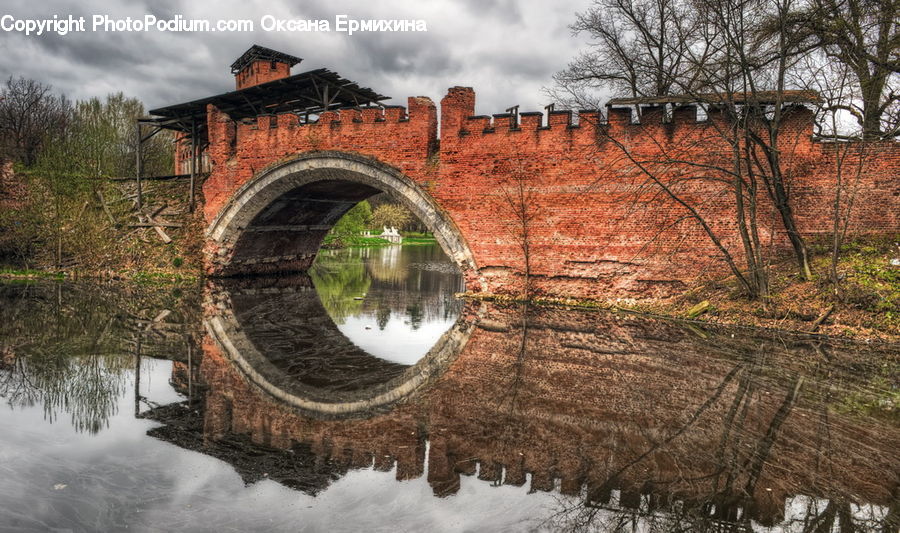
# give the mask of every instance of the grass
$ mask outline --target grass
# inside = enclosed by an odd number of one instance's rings
[[[436,244],[436,239],[432,236],[427,236],[423,237],[415,236],[414,237],[404,236],[402,241],[402,245],[429,245]]]
[[[27,269],[5,268],[0,268],[0,278],[17,279],[65,279],[65,273],[61,272]]]
[[[834,305],[834,309],[829,319],[816,331],[833,335],[884,339],[896,341],[900,340],[900,267],[891,265],[891,259],[900,257],[900,250],[897,246],[900,234],[883,237],[859,238],[844,245],[837,265],[838,283],[833,283],[829,276],[831,256],[827,243],[813,243],[810,247],[813,279],[807,281],[800,278],[792,258],[788,258],[770,268],[770,297],[766,303],[747,299],[733,279],[712,281],[702,284],[663,304],[652,305],[654,310],[684,317],[689,308],[705,300],[713,304],[714,309],[700,318],[704,320],[805,331],[811,330],[813,322]]]
[[[368,237],[357,235],[338,235],[330,234],[325,237],[322,247],[329,248],[362,247],[379,247],[393,245],[388,240],[375,236]],[[413,232],[404,232],[401,245],[431,245],[437,242],[433,235],[429,233]]]
[[[355,235],[334,235],[330,234],[325,237],[322,246],[324,248],[368,247],[376,247],[387,246],[391,244],[389,241],[376,237],[367,237]]]

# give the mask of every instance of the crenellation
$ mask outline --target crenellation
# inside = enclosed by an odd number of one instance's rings
[[[516,124],[514,123],[515,115],[511,113],[492,114],[493,119],[492,126],[495,131],[506,132],[512,129],[518,129]]]
[[[384,121],[383,108],[381,107],[366,107],[361,110],[361,119],[364,124],[371,124]]]
[[[544,114],[541,112],[519,112],[520,125],[520,129],[528,131],[535,130],[541,127]]]
[[[690,104],[686,105],[680,105],[675,107],[672,112],[672,123],[676,125],[687,124],[695,124],[699,122],[698,117],[698,106],[694,104]]]
[[[360,110],[351,108],[347,109],[341,109],[338,111],[340,119],[340,122],[347,124],[361,123],[362,119]]]
[[[335,121],[341,120],[337,111],[325,111],[318,116],[316,123],[320,125],[328,124]]]
[[[600,110],[596,109],[586,109],[578,111],[578,125],[584,125],[595,126],[601,123],[603,119]]]
[[[607,107],[607,122],[612,130],[619,130],[632,123],[632,109],[628,107],[611,107]]]
[[[548,124],[550,128],[562,126],[568,126],[572,125],[572,110],[560,110],[558,111],[550,111],[548,119]]]
[[[465,130],[473,134],[480,134],[492,132],[491,127],[491,121],[492,117],[488,115],[479,115],[475,116],[470,116],[466,118],[465,126]]]
[[[399,122],[403,120],[407,119],[406,110],[405,106],[385,106],[384,111],[384,117],[387,122]]]

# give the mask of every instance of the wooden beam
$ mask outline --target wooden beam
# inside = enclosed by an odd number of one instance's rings
[[[143,202],[142,193],[141,175],[142,173],[142,162],[141,151],[142,145],[141,124],[138,120],[136,123],[136,186],[137,190],[136,205],[137,209],[141,211]]]

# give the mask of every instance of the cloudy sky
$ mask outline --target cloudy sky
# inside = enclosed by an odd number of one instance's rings
[[[4,0],[1,15],[11,15],[17,19],[74,16],[86,16],[88,32],[34,36],[0,30],[0,74],[35,78],[76,99],[120,91],[143,100],[151,108],[181,102],[234,89],[229,64],[254,42],[304,58],[292,73],[325,67],[395,99],[390,103],[404,104],[407,96],[425,95],[438,102],[449,86],[464,85],[476,88],[478,113],[497,113],[516,103],[524,110],[539,110],[549,102],[541,88],[552,84],[552,74],[562,68],[586,42],[572,35],[568,28],[576,12],[585,9],[591,0],[442,0],[434,1],[382,0],[346,1],[324,0],[229,0],[213,2],[187,2],[179,0],[127,0],[114,3],[104,0]],[[91,16],[97,14],[118,18],[152,15],[167,20],[178,14],[197,19],[251,19],[255,24],[253,33],[91,32]],[[373,32],[349,34],[334,31],[334,17],[343,13],[352,19],[423,19],[428,32]],[[264,32],[259,26],[264,14],[280,19],[330,19],[332,32]]]

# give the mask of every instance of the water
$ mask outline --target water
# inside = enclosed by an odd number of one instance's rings
[[[69,283],[0,283],[0,531],[482,531],[674,531],[898,531],[900,481],[897,347],[828,342],[819,338],[726,328],[709,328],[607,312],[496,306],[453,299],[462,281],[434,246],[328,252],[308,277],[232,281],[191,289]]]

